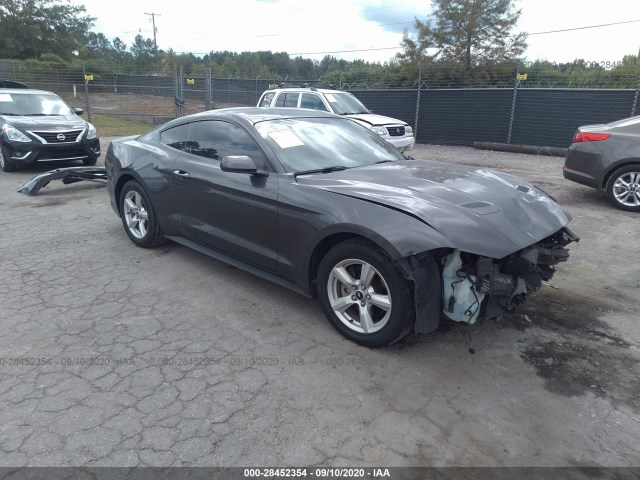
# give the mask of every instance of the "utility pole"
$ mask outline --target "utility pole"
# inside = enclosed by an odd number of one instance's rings
[[[156,34],[155,17],[157,16],[161,16],[161,15],[154,12],[150,12],[152,13],[146,13],[144,14],[152,17],[153,34],[154,44],[154,53],[157,53],[157,45]]]

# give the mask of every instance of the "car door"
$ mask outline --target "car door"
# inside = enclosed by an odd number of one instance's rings
[[[276,175],[259,176],[221,171],[220,164],[222,158],[231,155],[249,155],[260,169],[271,170],[264,154],[259,146],[243,127],[221,120],[204,120],[190,123],[183,152],[175,161],[172,168],[172,196],[178,206],[181,227],[191,239],[249,262],[271,271],[276,271],[277,255],[277,193],[278,185]]]

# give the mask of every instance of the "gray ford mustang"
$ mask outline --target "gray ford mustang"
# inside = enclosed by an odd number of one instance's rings
[[[345,337],[369,347],[388,345],[413,332],[435,331],[441,317],[473,324],[479,316],[498,316],[516,307],[525,297],[554,275],[555,265],[568,259],[567,244],[579,240],[566,226],[571,219],[549,195],[522,179],[489,170],[429,161],[406,160],[396,149],[374,133],[345,118],[311,110],[241,108],[212,111],[179,118],[140,136],[114,140],[107,151],[106,162],[110,200],[130,239],[141,248],[154,247],[169,239],[309,296],[317,296],[329,321]]]

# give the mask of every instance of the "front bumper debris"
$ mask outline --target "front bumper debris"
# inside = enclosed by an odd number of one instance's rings
[[[34,196],[52,180],[62,180],[62,184],[69,184],[81,181],[92,181],[105,184],[106,186],[107,178],[106,168],[102,167],[69,167],[67,168],[62,168],[42,173],[33,178],[24,184],[18,191],[29,195]]]

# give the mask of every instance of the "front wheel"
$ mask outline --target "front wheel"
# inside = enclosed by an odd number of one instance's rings
[[[358,344],[369,347],[378,347],[388,345],[401,339],[409,332],[414,320],[412,295],[409,283],[385,252],[375,245],[363,239],[346,240],[333,247],[320,262],[317,278],[319,298],[324,312],[329,321],[342,335]]]
[[[137,181],[131,180],[124,185],[120,194],[120,212],[123,225],[127,234],[132,241],[137,245],[144,248],[152,248],[166,242],[159,224],[152,204],[145,191]]]
[[[97,158],[93,158],[89,157],[82,160],[84,166],[92,166],[96,165],[97,161]]]
[[[16,170],[16,164],[10,160],[10,155],[8,150],[4,146],[0,146],[0,168],[5,172],[12,172]]]
[[[607,183],[606,190],[608,200],[617,208],[622,210],[636,212],[640,211],[640,165],[631,165],[621,168],[613,172]]]

